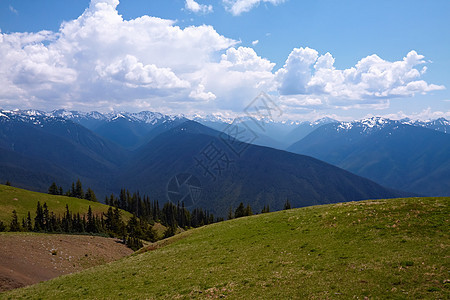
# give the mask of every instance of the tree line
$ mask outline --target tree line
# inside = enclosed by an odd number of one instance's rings
[[[42,205],[38,201],[36,211],[36,217],[32,220],[30,211],[20,224],[15,209],[12,213],[12,219],[9,225],[9,231],[27,231],[57,233],[86,234],[101,234],[121,238],[129,246],[134,249],[142,247],[142,240],[153,242],[159,238],[153,228],[156,221],[166,227],[163,238],[169,237],[175,234],[179,228],[186,229],[199,227],[224,220],[224,218],[215,218],[213,214],[201,208],[196,208],[191,211],[184,207],[184,202],[175,204],[171,202],[166,202],[161,209],[158,200],[151,200],[147,195],[141,196],[139,192],[132,193],[126,189],[121,189],[118,198],[113,194],[105,198],[105,204],[109,206],[108,211],[99,215],[94,215],[90,206],[86,214],[71,213],[67,204],[65,213],[61,216],[57,215],[49,210],[46,203]],[[72,183],[71,188],[64,193],[62,187],[53,182],[47,192],[53,195],[61,195],[98,202],[97,198],[93,190],[88,188],[85,194],[80,179]],[[231,219],[254,215],[250,204],[245,205],[242,201],[234,211],[231,205],[227,217]],[[133,215],[126,224],[122,219],[121,210],[129,212]],[[269,205],[265,205],[260,213],[270,213]],[[0,232],[8,230],[6,225],[0,221]],[[284,205],[285,210],[291,208],[291,203],[287,199]]]
[[[57,185],[54,181],[48,189],[48,193],[52,195],[63,195],[76,198],[90,200],[88,201],[98,202],[97,198],[93,190],[90,188],[87,189],[86,193],[84,193],[81,181],[79,178],[76,182],[72,182],[72,184],[71,188],[64,193],[62,187]]]
[[[11,221],[9,225],[9,231],[14,232],[29,232],[52,233],[85,234],[96,234],[105,236],[116,237],[122,239],[126,245],[135,250],[140,249],[143,245],[142,240],[153,242],[157,241],[157,235],[151,224],[139,219],[134,215],[126,222],[123,221],[121,209],[109,207],[106,213],[94,214],[90,205],[86,214],[74,213],[69,210],[69,206],[66,204],[66,209],[62,216],[50,210],[45,202],[42,206],[38,200],[34,218],[33,219],[29,210],[26,216],[20,223],[15,209],[13,210]],[[0,221],[0,231],[6,231],[6,225]]]

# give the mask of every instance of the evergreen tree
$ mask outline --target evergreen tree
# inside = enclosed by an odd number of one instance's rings
[[[72,219],[72,215],[70,212],[68,205],[66,203],[66,211],[63,217],[62,222],[62,230],[67,233],[71,233],[73,231],[73,227],[72,225],[73,221]],[[36,223],[35,226],[36,228]]]
[[[234,218],[232,206],[230,206],[228,213],[227,219],[230,220]]]
[[[245,216],[249,216],[253,215],[253,214],[250,204],[247,204],[247,206],[245,210]]]
[[[48,231],[47,232],[51,231],[49,227],[49,223],[50,219],[49,215],[49,211],[46,203],[44,201],[44,204],[42,208],[43,210],[43,227],[44,231]]]
[[[6,231],[6,226],[1,220],[0,222],[0,232],[2,232]]]
[[[167,238],[175,235],[176,231],[177,228],[174,226],[170,226],[165,230],[164,234],[164,238]]]
[[[128,235],[132,237],[142,237],[142,231],[140,227],[140,225],[136,216],[136,215],[133,214],[131,218],[129,220],[126,227],[127,229]]]
[[[12,215],[12,219],[9,227],[11,232],[16,232],[21,231],[21,227],[19,222],[18,219],[16,210],[13,210]]]
[[[123,189],[121,189],[119,197],[119,208],[124,209],[122,210],[127,210],[127,203],[128,203],[127,199],[129,196],[129,192],[127,190]]]
[[[90,233],[96,233],[98,232],[98,228],[96,223],[95,218],[93,215],[92,210],[90,205],[88,209],[86,228],[86,231]]]
[[[25,223],[24,230],[29,231],[33,231],[32,221],[31,219],[31,215],[29,211],[28,212],[26,220],[25,218]]]
[[[54,195],[58,195],[59,193],[59,189],[54,181],[49,188],[48,190],[48,194]]]
[[[144,246],[143,245],[142,241],[138,238],[129,236],[128,238],[127,236],[126,242],[125,244],[130,248],[135,251],[136,251]]]
[[[284,205],[284,210],[286,210],[291,209],[291,205],[288,199],[286,199],[286,201]]]
[[[6,181],[5,185],[7,186],[11,186],[11,185],[10,181]]]
[[[94,202],[98,202],[98,201],[94,192],[91,188],[88,188],[86,194],[85,193],[84,199]]]
[[[105,218],[105,227],[108,232],[113,233],[114,213],[112,207],[110,206],[106,214],[104,214]]]
[[[82,187],[82,184],[79,178],[76,183],[74,196],[72,196],[78,198],[83,199],[84,195]]]
[[[75,197],[76,193],[75,184],[76,183],[72,182],[71,189],[69,193],[67,194],[71,197]]]
[[[245,216],[245,208],[243,203],[241,202],[235,211],[234,217],[237,218]]]
[[[113,219],[113,232],[117,235],[115,236],[124,237],[125,235],[125,228],[122,218],[120,210],[117,206],[114,210]]]
[[[35,231],[39,232],[44,230],[44,222],[43,209],[39,201],[38,201],[37,205],[35,221],[34,230]]]

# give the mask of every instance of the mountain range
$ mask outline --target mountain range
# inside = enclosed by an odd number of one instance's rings
[[[267,205],[273,209],[280,210],[287,199],[294,207],[375,198],[385,198],[412,195],[407,192],[398,192],[311,157],[242,142],[239,136],[230,135],[234,131],[218,131],[181,116],[172,117],[154,113],[125,114],[105,115],[98,113],[85,114],[62,111],[47,113],[32,110],[24,111],[11,111],[1,110],[0,115],[0,181],[8,180],[17,186],[43,191],[54,181],[66,189],[78,178],[102,196],[117,192],[122,188],[136,190],[162,202],[182,200],[192,206],[200,206],[222,216],[230,206],[236,207],[239,202],[249,203],[257,212]],[[131,135],[134,139],[123,139],[123,135]]]
[[[287,150],[299,154],[309,155],[375,181],[385,186],[429,196],[445,196],[450,194],[450,134],[450,122],[442,118],[428,122],[405,120],[391,120],[378,117],[374,117],[358,121],[333,123],[322,126],[307,136],[290,146]]]

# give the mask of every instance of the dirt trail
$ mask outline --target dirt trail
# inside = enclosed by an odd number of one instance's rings
[[[36,234],[28,234],[24,233],[14,234],[0,234],[0,292],[44,281],[61,275],[76,272],[97,265],[113,261],[125,256],[129,255],[134,252],[122,244],[116,239],[88,236],[64,235]]]

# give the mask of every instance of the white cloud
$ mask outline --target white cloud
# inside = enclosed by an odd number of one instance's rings
[[[203,85],[204,70],[220,64],[220,54],[238,42],[220,35],[210,26],[192,26],[183,29],[177,26],[174,21],[145,16],[127,21],[122,19],[116,9],[118,0],[92,0],[90,6],[79,18],[62,24],[58,33],[49,32],[0,34],[0,105],[14,103],[26,103],[32,107],[47,109],[59,107],[69,107],[82,104],[88,108],[123,107],[138,99],[142,105],[158,107],[168,107],[175,101],[182,99],[197,101],[213,100],[217,97]],[[235,90],[231,82],[217,96],[224,97]],[[249,64],[241,60],[235,64],[241,66]],[[221,72],[227,72],[228,68],[222,68]],[[218,76],[226,76],[219,72]]]
[[[252,9],[257,6],[262,2],[263,3],[270,3],[274,5],[277,5],[282,3],[286,1],[287,0],[222,0],[223,3],[225,7],[229,12],[235,16],[241,15],[242,13],[250,11]]]
[[[9,10],[13,13],[17,15],[18,13],[18,11],[11,5],[9,5]]]
[[[383,117],[395,120],[399,120],[403,119],[408,118],[412,120],[423,120],[421,121],[434,120],[439,118],[443,118],[450,119],[450,111],[433,111],[430,106],[428,108],[421,110],[423,111],[407,114],[402,111],[396,112],[398,113],[386,114],[382,115]],[[373,115],[369,115],[366,117],[370,117]]]
[[[130,110],[147,109],[167,112],[213,112],[222,111],[241,112],[248,103],[262,91],[271,92],[275,97],[279,95],[280,104],[287,110],[304,112],[313,110],[362,108],[383,109],[389,106],[389,99],[396,97],[407,97],[439,90],[445,87],[427,83],[420,78],[427,68],[417,69],[419,65],[425,64],[424,57],[411,50],[403,60],[392,62],[385,61],[374,54],[362,59],[352,68],[339,70],[334,67],[334,58],[329,52],[321,56],[315,49],[299,48],[292,51],[281,69],[274,73],[275,64],[257,54],[253,48],[237,46],[238,42],[217,33],[213,27],[205,25],[180,28],[175,21],[146,16],[124,21],[116,10],[119,0],[92,0],[88,9],[77,19],[63,23],[58,32],[43,31],[35,33],[0,33],[0,106],[10,108],[34,108],[48,110],[62,107],[86,110],[104,110],[115,109]]]
[[[213,9],[212,5],[199,4],[199,3],[193,0],[186,0],[185,7],[188,10],[197,13],[201,13],[205,14],[214,12],[213,11]]]
[[[422,56],[413,51],[409,52],[401,61],[390,62],[382,59],[376,55],[371,55],[360,60],[354,67],[340,71],[334,67],[334,59],[330,53],[320,56],[316,50],[308,48],[297,48],[292,51],[283,67],[275,73],[280,95],[320,95],[331,99],[364,101],[376,99],[380,100],[398,97],[408,97],[437,90],[441,90],[446,87],[427,83],[419,78],[424,71],[421,72],[414,67],[425,63]]]
[[[259,43],[259,40],[254,40],[253,42],[252,40],[252,45],[255,46]]]

